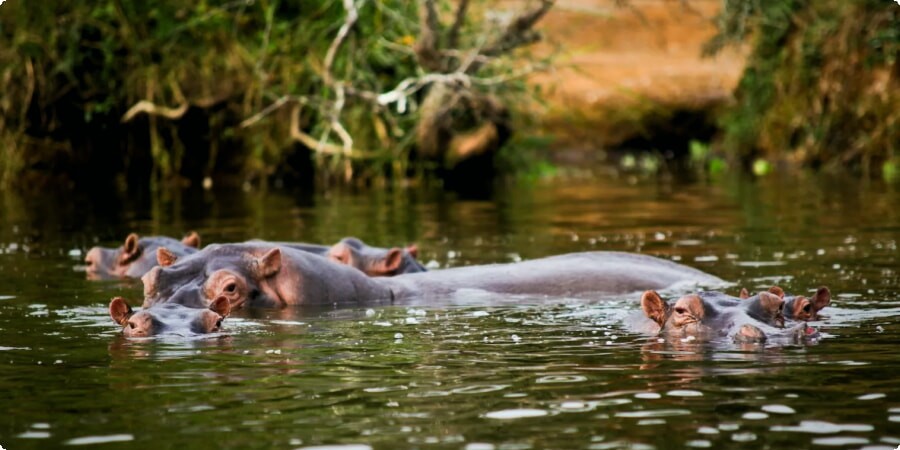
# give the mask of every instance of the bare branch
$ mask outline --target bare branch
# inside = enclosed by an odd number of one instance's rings
[[[273,103],[265,108],[261,111],[246,119],[239,124],[239,128],[246,128],[254,125],[273,112],[292,102],[296,102],[301,105],[306,104],[308,100],[304,97],[284,96],[278,99]]]
[[[301,106],[299,103],[294,105],[291,113],[290,130],[290,135],[292,139],[299,142],[308,148],[319,153],[344,156],[355,159],[369,159],[378,157],[379,153],[356,150],[352,150],[348,155],[344,147],[335,145],[327,142],[319,142],[314,138],[300,129],[300,110]]]
[[[187,111],[189,107],[189,103],[185,102],[175,108],[171,108],[163,106],[159,106],[147,100],[141,100],[133,106],[125,113],[121,119],[122,123],[130,122],[133,118],[139,114],[145,113],[151,115],[164,117],[171,120],[176,120],[181,118]]]
[[[459,0],[455,16],[455,19],[447,35],[446,48],[451,49],[455,49],[458,44],[459,34],[462,27],[465,22],[465,20],[467,13],[469,2],[468,0]]]
[[[327,85],[333,85],[334,81],[333,76],[331,72],[337,52],[345,40],[350,31],[358,19],[358,10],[353,0],[343,0],[343,4],[347,14],[344,24],[340,28],[337,35],[330,46],[325,56],[323,74],[323,79]]]
[[[482,54],[488,56],[494,56],[508,52],[520,46],[530,44],[540,39],[540,35],[531,28],[554,6],[555,0],[541,0],[540,4],[531,10],[522,13],[510,22],[503,34],[494,42],[485,48]]]
[[[439,39],[441,32],[441,26],[434,0],[421,0],[420,11],[420,33],[419,38],[414,46],[414,50],[420,65],[428,71],[439,72],[443,71],[443,63],[439,52],[440,46]]]

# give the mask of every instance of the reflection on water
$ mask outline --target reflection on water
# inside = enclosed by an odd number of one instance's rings
[[[0,335],[1,445],[15,449],[89,445],[137,448],[378,448],[524,449],[529,448],[788,448],[816,446],[895,448],[900,442],[900,360],[897,355],[900,278],[896,252],[900,231],[897,193],[883,186],[854,184],[844,180],[771,178],[757,182],[731,181],[720,184],[631,184],[613,178],[501,189],[491,201],[458,200],[438,192],[390,191],[366,194],[334,193],[298,199],[285,193],[185,193],[128,202],[113,198],[19,198],[7,192],[0,199]],[[686,341],[661,342],[640,329],[639,294],[593,299],[498,298],[471,290],[432,305],[242,311],[226,320],[224,332],[202,337],[122,338],[107,312],[110,297],[140,298],[139,281],[88,282],[77,269],[85,249],[96,244],[117,245],[129,231],[177,236],[196,229],[206,243],[254,238],[331,243],[352,234],[379,246],[418,243],[423,261],[437,267],[513,261],[572,251],[601,250],[641,251],[700,268],[756,292],[777,284],[798,295],[827,284],[836,297],[816,326],[822,334],[816,343],[772,342],[763,345]]]

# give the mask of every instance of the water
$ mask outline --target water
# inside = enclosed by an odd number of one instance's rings
[[[0,204],[0,443],[6,449],[73,447],[130,448],[375,448],[519,449],[562,448],[895,448],[900,442],[900,319],[900,268],[897,247],[900,236],[900,195],[890,187],[837,179],[790,177],[716,183],[660,183],[607,177],[503,188],[487,201],[462,200],[437,192],[400,191],[297,196],[285,193],[198,193],[129,201],[95,196],[21,198],[5,192]],[[637,251],[680,261],[757,291],[776,283],[796,294],[827,284],[836,296],[825,321],[816,324],[824,337],[816,344],[755,347],[691,342],[662,343],[625,325],[637,312],[637,296],[623,296],[607,301],[525,298],[490,303],[472,291],[435,307],[376,307],[243,311],[225,320],[226,333],[197,338],[123,339],[107,314],[108,300],[117,294],[138,301],[142,287],[133,281],[88,282],[77,268],[84,251],[96,242],[117,246],[129,231],[178,236],[196,229],[207,243],[253,238],[331,242],[350,234],[379,245],[418,243],[422,262],[441,267],[519,260],[566,252],[595,249]]]

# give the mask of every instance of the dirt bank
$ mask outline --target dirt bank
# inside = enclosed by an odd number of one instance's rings
[[[534,75],[531,81],[544,89],[549,104],[539,113],[543,130],[556,138],[556,147],[571,150],[594,150],[645,140],[653,147],[653,134],[666,133],[665,128],[691,128],[703,126],[697,120],[708,120],[710,109],[728,101],[743,69],[745,58],[739,50],[729,49],[712,58],[701,57],[702,46],[716,32],[713,20],[721,2],[709,0],[630,0],[624,8],[614,0],[560,0],[540,25],[545,39],[536,51],[543,56],[553,52],[557,57],[554,71]]]

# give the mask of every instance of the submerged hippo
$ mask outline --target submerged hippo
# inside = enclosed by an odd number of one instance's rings
[[[115,322],[122,326],[122,333],[127,337],[148,337],[164,333],[172,333],[185,335],[210,333],[220,331],[223,319],[229,315],[231,309],[230,302],[224,298],[219,298],[211,302],[207,308],[193,308],[173,303],[157,305],[156,307],[134,312],[124,299],[116,296],[109,305],[109,314]]]
[[[228,298],[233,309],[244,306],[261,307],[282,307],[288,305],[373,303],[409,299],[426,299],[437,296],[444,297],[461,289],[478,289],[494,293],[560,296],[581,295],[590,293],[617,294],[668,287],[680,283],[720,284],[721,279],[692,268],[650,256],[612,252],[590,252],[569,254],[516,263],[465,267],[400,275],[390,278],[371,278],[358,271],[316,255],[289,248],[256,243],[211,245],[200,252],[181,258],[174,264],[153,269],[144,276],[144,307],[169,302],[195,307],[204,307],[211,301],[220,297]]]
[[[370,276],[392,276],[405,273],[414,273],[428,271],[417,260],[417,246],[411,245],[402,249],[397,247],[387,248],[374,247],[369,245],[357,238],[347,237],[332,246],[305,243],[285,242],[270,242],[258,240],[247,241],[249,244],[292,249],[323,256],[337,263],[352,267]],[[158,253],[157,259],[160,266],[166,267],[174,264],[181,255],[163,248]]]
[[[705,292],[683,296],[671,305],[662,299],[657,292],[649,290],[643,293],[641,300],[641,307],[645,315],[658,325],[660,336],[667,338],[685,338],[708,339],[718,337],[729,337],[738,342],[766,342],[767,336],[763,329],[768,329],[775,333],[784,334],[777,330],[785,327],[785,300],[772,292],[762,292],[750,298],[748,294],[745,299],[729,296],[720,292]],[[797,338],[804,338],[815,335],[815,331],[803,322],[795,325],[786,334]]]
[[[90,249],[87,253],[85,258],[87,278],[92,279],[98,279],[122,277],[129,278],[140,278],[158,264],[157,248],[165,248],[168,253],[177,257],[187,255],[198,251],[200,244],[200,236],[195,232],[191,232],[180,240],[164,236],[157,236],[139,237],[136,233],[132,233],[127,236],[123,245],[117,248],[105,248],[97,246]]]
[[[390,249],[386,249],[369,246],[357,238],[350,237],[343,239],[328,250],[326,255],[330,260],[357,268],[370,276],[393,276],[398,274],[424,272],[428,270],[417,260],[418,254],[417,245],[410,245],[403,249],[395,247]]]
[[[785,305],[784,316],[788,319],[800,321],[819,319],[818,312],[830,304],[831,298],[831,294],[828,288],[823,286],[818,288],[813,296],[809,298],[801,295],[793,296],[785,294],[784,290],[777,286],[773,286],[767,292],[776,295],[780,298],[784,299]],[[746,289],[742,289],[740,296],[743,299],[750,298]]]

